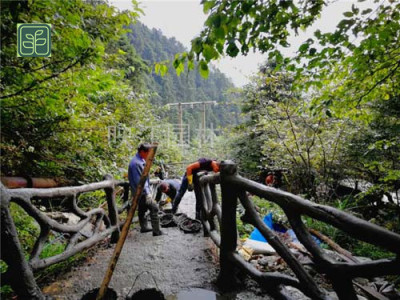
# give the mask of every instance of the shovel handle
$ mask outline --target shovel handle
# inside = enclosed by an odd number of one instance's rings
[[[149,153],[147,157],[145,166],[140,178],[134,197],[132,201],[132,205],[129,211],[125,222],[121,231],[121,234],[119,239],[114,250],[113,256],[110,260],[109,265],[100,288],[95,300],[102,300],[105,294],[112,277],[115,268],[121,252],[125,241],[129,231],[129,228],[136,210],[138,204],[138,200],[141,195],[146,181],[157,149],[158,144],[153,144],[152,148],[150,148]]]

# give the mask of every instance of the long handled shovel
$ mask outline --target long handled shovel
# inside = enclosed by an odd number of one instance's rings
[[[153,144],[153,145],[149,152],[143,172],[142,172],[138,186],[132,202],[132,205],[128,213],[127,218],[123,226],[120,237],[116,245],[113,255],[111,259],[106,273],[96,298],[96,300],[102,300],[107,290],[109,283],[110,282],[115,268],[121,252],[129,230],[129,228],[136,210],[138,204],[138,200],[141,195],[148,175],[157,149],[157,144]]]

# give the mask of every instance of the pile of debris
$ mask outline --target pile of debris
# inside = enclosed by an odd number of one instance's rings
[[[280,272],[295,277],[295,275],[285,262],[283,258],[278,255],[275,250],[265,239],[256,228],[250,236],[250,238],[241,241],[238,247],[238,251],[244,259],[250,263],[257,269],[262,272]],[[335,294],[330,283],[324,275],[317,272],[313,263],[312,256],[302,244],[298,240],[292,229],[284,231],[279,229],[274,232],[279,238],[289,249],[292,253],[319,285],[335,298]],[[400,293],[396,289],[394,284],[382,278],[373,278],[369,280],[360,278],[356,278],[353,282],[360,299],[374,299],[381,300],[400,299]],[[343,262],[354,262],[352,263],[371,261],[371,258],[361,257],[355,257],[326,236],[314,230],[309,230],[318,244],[326,244],[334,250],[321,249],[326,255],[330,257],[332,261]],[[264,218],[264,223],[273,230],[272,215],[269,215]]]
[[[173,214],[162,211],[160,211],[159,214],[160,219],[160,223],[162,227],[172,227],[176,226],[180,229],[185,233],[196,233],[200,231],[202,227],[201,221],[193,219],[187,216],[186,214],[182,213]]]

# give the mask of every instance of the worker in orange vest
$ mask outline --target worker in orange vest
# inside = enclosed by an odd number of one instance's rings
[[[194,188],[193,183],[193,175],[194,175],[201,171],[208,171],[219,172],[219,167],[220,163],[215,160],[204,158],[200,158],[198,161],[187,166],[185,174],[183,175],[180,189],[173,202],[172,213],[176,213],[179,205],[184,194],[185,194],[186,190],[193,191]],[[201,203],[197,203],[200,201],[196,201],[196,218],[198,218],[200,211]]]

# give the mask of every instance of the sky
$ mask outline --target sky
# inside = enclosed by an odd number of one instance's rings
[[[159,28],[166,37],[173,37],[189,49],[190,45],[190,41],[200,33],[207,16],[203,12],[203,8],[199,0],[141,0],[140,6],[146,15],[140,17],[139,21],[143,23],[150,28]],[[239,56],[235,58],[225,57],[213,63],[217,68],[233,81],[237,87],[241,87],[249,82],[251,75],[257,72],[258,66],[266,60],[266,56],[260,53],[255,53],[251,52],[246,56]],[[323,32],[328,31],[332,31],[343,17],[343,12],[350,10],[351,4],[357,2],[353,0],[337,0],[324,9],[319,20],[306,32],[289,40],[292,46],[282,51],[287,55],[292,55],[301,43],[311,36],[316,29],[320,29]],[[120,9],[130,9],[132,6],[130,0],[109,0],[109,2]],[[364,7],[373,5],[373,0],[368,0],[360,4]]]

